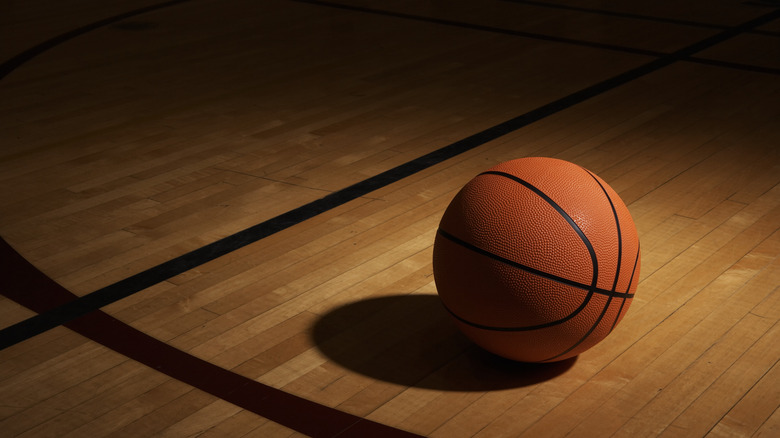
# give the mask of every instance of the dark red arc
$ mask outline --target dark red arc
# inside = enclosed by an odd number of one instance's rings
[[[417,435],[381,424],[316,403],[263,384],[220,367],[184,352],[139,331],[99,310],[95,310],[64,324],[68,328],[123,355],[169,376],[284,426],[312,437],[417,437]],[[38,313],[42,313],[72,301],[77,297],[41,272],[21,256],[4,240],[0,238],[0,294]]]

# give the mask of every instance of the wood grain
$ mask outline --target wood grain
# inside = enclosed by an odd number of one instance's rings
[[[129,326],[191,356],[298,397],[401,430],[432,437],[568,436],[663,437],[771,437],[780,433],[780,131],[780,48],[777,17],[696,53],[549,114],[259,240],[181,272],[100,309]],[[424,2],[192,0],[153,9],[66,39],[10,70],[0,83],[0,235],[44,274],[81,297],[590,87],[760,16],[777,13],[775,7],[748,2],[579,2],[491,1]],[[457,191],[476,174],[500,162],[526,155],[568,159],[597,173],[616,189],[634,216],[642,246],[642,269],[637,295],[627,316],[608,338],[574,360],[548,366],[510,363],[481,351],[459,333],[437,301],[431,266],[432,243],[441,214]],[[59,325],[0,351],[0,437],[83,436],[250,437],[303,436],[294,424],[279,424],[122,355]],[[58,3],[41,1],[2,5],[0,58],[6,60],[75,29],[156,3],[142,1]],[[36,315],[3,295],[0,299],[0,330]]]

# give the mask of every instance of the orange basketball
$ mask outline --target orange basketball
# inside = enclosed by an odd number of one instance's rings
[[[513,160],[498,165],[476,176],[455,196],[442,217],[434,245],[433,270],[439,296],[463,333],[486,350],[513,360],[529,362],[559,361],[578,355],[604,339],[624,316],[633,298],[639,276],[640,254],[638,235],[628,209],[613,189],[595,174],[570,162],[549,158],[534,157]]]

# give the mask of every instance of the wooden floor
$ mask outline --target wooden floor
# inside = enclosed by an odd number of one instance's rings
[[[261,437],[364,435],[411,433],[437,437],[647,437],[776,437],[780,435],[780,10],[777,2],[709,0],[609,1],[584,0],[394,1],[195,0],[158,3],[148,0],[58,2],[33,0],[0,4],[0,235],[11,246],[2,250],[0,310],[0,437]],[[636,297],[626,317],[607,339],[573,360],[547,365],[514,364],[482,352],[459,333],[438,301],[431,266],[432,243],[441,214],[459,188],[476,174],[499,162],[528,155],[569,159],[601,176],[621,195],[636,221],[642,247],[642,271]]]

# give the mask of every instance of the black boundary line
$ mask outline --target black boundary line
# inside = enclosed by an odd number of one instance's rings
[[[253,379],[218,366],[206,360],[194,356],[140,331],[100,310],[96,310],[80,318],[67,322],[64,326],[89,339],[152,369],[248,411],[308,436],[324,438],[414,438],[420,435],[408,432],[324,405],[259,382]],[[36,312],[43,312],[61,303],[77,298],[74,294],[55,282],[35,267],[14,250],[5,240],[0,239],[0,287],[6,297]]]
[[[98,28],[130,17],[136,15],[165,7],[170,6],[188,1],[189,0],[176,0],[140,9],[127,13],[118,15],[83,27],[67,33],[63,34],[59,36],[32,48],[15,57],[8,61],[3,63],[0,67],[0,80],[6,76],[11,72],[26,62],[38,55],[52,48],[61,43],[65,42],[82,34]],[[367,422],[363,421],[360,419],[354,425],[346,430],[342,430],[344,435],[348,435],[350,430],[350,429],[354,431],[360,436],[364,431],[358,432],[361,428],[370,430],[373,434],[377,432],[376,428],[372,428],[373,424],[367,426]],[[98,308],[93,308],[83,315],[90,317],[94,317],[105,316],[102,312],[94,312]],[[85,324],[89,327],[99,327],[98,330],[103,329],[103,327],[99,325],[95,325],[92,320],[86,320],[82,319],[81,322]],[[207,246],[194,251],[188,254],[185,254],[185,256],[195,254],[199,254],[206,248],[211,247],[211,245],[207,245]],[[256,401],[257,397],[256,388],[252,388],[249,398]],[[620,85],[621,84],[627,81],[619,82],[611,87],[604,88],[601,92],[596,94],[600,94]],[[219,257],[219,255],[212,255],[220,252],[217,251],[211,254],[213,257],[211,259],[201,260],[199,264],[206,263],[214,258]],[[654,69],[648,70],[644,70],[644,73],[639,74],[638,78],[641,76],[664,66],[665,65],[659,65]],[[575,104],[579,102],[573,101],[575,102],[570,102],[557,110],[556,112]],[[0,333],[0,340],[5,340],[6,329]],[[66,320],[72,324],[76,323],[72,320],[77,317],[72,315]],[[532,122],[526,121],[523,125],[523,123],[513,129],[518,129],[523,126]],[[168,266],[173,260],[163,264],[158,266],[157,269],[161,266],[167,266],[172,268],[172,266]],[[290,226],[294,225],[294,223],[290,224],[287,224],[280,229],[288,228]],[[524,116],[517,117],[519,118],[511,119],[516,121],[524,118]],[[233,249],[234,250],[239,248],[249,243],[244,243],[239,246]],[[327,209],[333,208],[344,203],[343,202],[335,205]],[[275,219],[285,216],[292,212],[287,213],[279,216]],[[724,40],[731,37],[728,35],[724,35],[723,38]],[[554,103],[565,101],[565,98],[557,101],[553,102]],[[241,383],[242,388],[248,386],[242,383]],[[582,95],[583,100],[593,96],[584,97]],[[422,168],[427,168],[436,163],[435,163],[429,165]],[[361,183],[354,185],[349,187],[359,186]],[[26,338],[34,336],[34,334],[30,334]],[[159,343],[167,348],[167,344]],[[220,241],[220,242],[235,236],[235,235]],[[547,107],[548,106],[544,106],[534,111]],[[392,431],[393,434],[400,432],[398,431]],[[482,132],[484,133],[493,129],[493,128]],[[83,300],[84,304],[90,300]],[[121,327],[128,327],[123,324],[121,324]],[[317,203],[318,201],[313,202],[315,203],[307,204],[310,205]],[[77,301],[81,301],[81,298],[75,300]],[[478,146],[478,145],[472,146],[472,148]],[[382,175],[386,174],[387,172],[380,174]],[[385,185],[389,184],[391,182],[387,182]],[[540,118],[545,117],[543,114]],[[47,278],[46,279],[48,281],[52,281]],[[129,346],[133,343],[128,343]],[[384,431],[384,428],[379,430]],[[638,71],[636,69],[631,71]],[[505,124],[503,124],[496,126],[501,126]],[[398,168],[406,166],[403,165]],[[174,259],[174,260],[178,260],[180,258]],[[717,42],[713,42],[714,45]],[[674,60],[670,61],[674,63]],[[483,142],[479,144],[485,144]],[[370,178],[371,181],[374,178]],[[153,271],[156,268],[152,268]],[[135,276],[129,278],[135,278]],[[123,283],[121,280],[119,283]],[[174,359],[172,362],[176,362]],[[235,391],[233,388],[231,391]],[[602,84],[607,81],[600,83]],[[575,93],[576,95],[580,93]],[[530,113],[535,113],[533,111]],[[468,138],[473,138],[473,136]],[[425,156],[432,155],[429,154]],[[297,209],[292,211],[297,211]],[[94,293],[89,295],[94,295]],[[83,298],[88,298],[89,296]],[[5,347],[0,347],[1,349]],[[461,142],[457,142],[456,144]]]
[[[768,67],[749,64],[738,63],[727,61],[697,57],[688,57],[684,61],[700,64],[747,71],[761,73],[780,75],[780,68]]]
[[[569,38],[534,33],[450,20],[441,19],[437,18],[352,5],[347,5],[321,0],[292,0],[297,2],[338,9],[423,22],[456,27],[539,40],[600,49],[632,54],[659,57],[669,56],[669,53],[603,43],[592,42]],[[726,68],[780,75],[780,68],[776,68],[694,57],[687,56],[679,59],[689,62],[722,67]],[[758,33],[775,36],[780,36],[772,32],[763,32],[747,30],[741,33]],[[719,30],[727,31],[732,28],[725,26],[714,26],[713,30]],[[594,13],[599,10],[589,11]]]
[[[41,43],[3,62],[0,66],[0,80],[30,60],[51,49],[70,40],[89,32],[128,18],[191,1],[192,0],[173,0],[137,9],[97,21],[75,29],[59,35]]]
[[[257,241],[407,177],[561,111],[681,60],[693,54],[780,17],[780,8],[723,31],[713,36],[563,97],[523,114],[386,171],[256,225],[163,263],[81,297],[64,305],[17,323],[0,331],[0,349],[13,345],[161,282]],[[165,5],[175,4],[185,0],[176,0]],[[103,25],[117,20],[102,20]],[[96,26],[84,26],[90,30]]]
[[[632,19],[638,20],[672,24],[691,27],[696,27],[719,30],[727,29],[730,26],[695,21],[637,14],[613,11],[602,9],[590,8],[568,5],[564,4],[530,0],[502,0],[506,2],[521,4],[546,8],[550,8],[574,11],[598,15]],[[753,33],[774,36],[780,36],[777,32],[757,30],[752,30],[748,33]],[[770,5],[760,5],[767,7]]]
[[[540,34],[471,23],[412,14],[360,6],[342,4],[321,0],[292,0],[301,3],[375,15],[397,18],[408,20],[447,26],[527,38],[539,40],[587,47],[647,56],[662,57],[667,53],[624,46],[593,42],[557,36]]]

